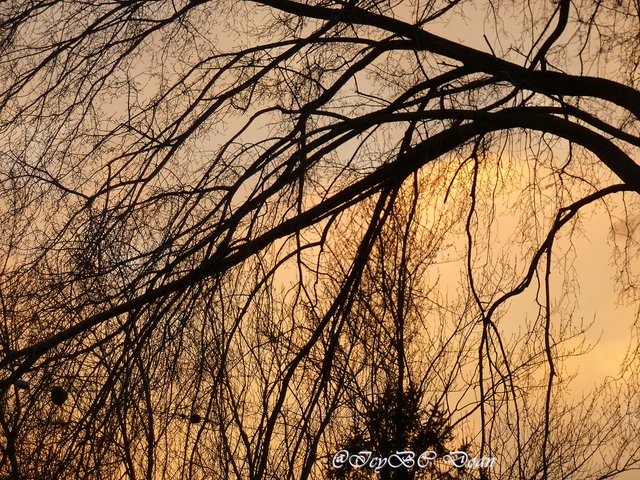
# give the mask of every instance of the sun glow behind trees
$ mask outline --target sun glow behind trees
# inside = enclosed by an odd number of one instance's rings
[[[616,283],[601,275],[637,309],[638,127],[637,10],[618,1],[500,2],[423,1],[419,2],[266,0],[253,2],[36,2],[1,5],[0,178],[2,333],[0,424],[3,433],[1,472],[13,478],[320,478],[327,473],[326,456],[350,439],[392,449],[394,443],[443,444],[464,439],[481,454],[498,457],[494,478],[596,478],[637,464],[637,425],[630,416],[637,401],[637,337],[633,337],[623,379],[604,387],[581,405],[567,384],[574,354],[585,338],[580,290],[582,266],[591,256],[579,244],[591,235],[589,211],[607,211],[614,227]],[[64,402],[50,400],[58,387],[69,393]],[[29,390],[15,388],[17,379],[30,382]]]

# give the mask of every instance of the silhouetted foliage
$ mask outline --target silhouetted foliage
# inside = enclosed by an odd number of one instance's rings
[[[636,309],[640,300],[638,258],[640,170],[639,9],[637,2],[612,0],[425,1],[339,0],[130,0],[126,1],[10,0],[0,4],[0,476],[15,479],[324,479],[330,455],[350,444],[383,451],[430,446],[440,452],[462,443],[474,454],[499,458],[495,469],[438,473],[480,479],[598,479],[639,467],[638,321],[629,333],[630,345],[620,372],[580,398],[570,393],[571,360],[589,350],[588,325],[575,314],[579,288],[572,267],[592,259],[576,258],[575,241],[597,207],[608,214],[615,289]],[[519,301],[528,305],[524,318],[512,319]]]

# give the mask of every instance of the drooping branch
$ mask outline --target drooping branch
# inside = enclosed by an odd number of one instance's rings
[[[453,112],[475,120],[441,132],[400,154],[396,160],[381,166],[377,170],[293,218],[285,221],[253,239],[231,249],[224,248],[182,277],[158,287],[151,289],[131,300],[92,316],[52,336],[24,349],[8,353],[0,363],[0,368],[5,369],[20,359],[25,359],[13,373],[0,384],[5,387],[18,378],[49,350],[102,323],[121,314],[134,310],[171,294],[185,289],[205,279],[222,274],[278,240],[317,223],[375,194],[386,186],[401,181],[430,162],[456,149],[477,136],[499,130],[515,128],[526,128],[550,133],[582,145],[598,156],[626,184],[625,189],[640,192],[640,167],[625,153],[609,140],[584,127],[555,116],[531,112],[526,109],[513,109],[495,114],[480,112]]]
[[[620,106],[640,118],[640,92],[624,84],[597,77],[579,76],[557,72],[534,70],[518,65],[482,51],[441,37],[400,20],[355,7],[346,7],[346,11],[295,2],[290,0],[252,0],[259,4],[269,6],[292,14],[327,20],[337,18],[346,23],[372,26],[408,39],[413,43],[413,48],[419,51],[428,51],[461,62],[465,67],[492,75],[499,81],[505,81],[520,89],[525,89],[548,95],[581,96],[599,98]]]

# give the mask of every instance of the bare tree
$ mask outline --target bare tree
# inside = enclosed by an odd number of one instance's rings
[[[476,474],[501,478],[603,478],[638,467],[637,338],[632,342],[623,374],[580,403],[566,400],[564,360],[585,351],[583,326],[574,320],[566,299],[575,290],[565,254],[581,225],[581,213],[601,204],[608,208],[615,233],[614,260],[621,274],[614,280],[628,301],[640,301],[636,261],[638,200],[640,190],[638,65],[640,5],[631,1],[438,1],[394,2],[373,0],[133,1],[78,2],[33,0],[4,2],[0,7],[0,219],[2,341],[0,419],[2,434],[0,471],[9,478],[316,478],[326,472],[326,455],[339,446],[344,412],[374,398],[396,398],[393,442],[406,444],[410,429],[396,428],[411,396],[417,409],[426,412],[427,392],[410,378],[406,349],[424,345],[424,335],[409,336],[405,319],[428,318],[427,311],[404,316],[409,284],[423,278],[420,271],[408,269],[410,230],[397,230],[389,253],[381,240],[398,225],[415,224],[394,214],[434,202],[426,211],[430,242],[462,268],[454,302],[445,302],[444,291],[428,293],[427,303],[437,301],[454,346],[431,358],[458,367],[450,385],[439,386],[443,402],[460,402],[444,424],[482,455],[501,457],[501,468]],[[530,298],[537,315],[510,338],[500,324],[517,296]],[[347,359],[385,348],[390,352],[360,372],[349,371]],[[383,316],[370,322],[381,334],[370,339],[351,322],[366,309]],[[407,189],[419,184],[413,207],[400,208]],[[463,22],[484,27],[477,33],[448,30]],[[464,379],[468,394],[456,396],[452,386]]]
[[[446,222],[440,222],[441,230],[427,229],[422,223],[425,219],[427,202],[421,201],[418,178],[414,177],[395,202],[386,223],[378,235],[363,272],[356,299],[350,313],[350,320],[343,334],[345,347],[334,356],[334,368],[343,373],[340,383],[344,392],[343,409],[335,414],[340,420],[329,425],[336,432],[327,437],[337,439],[326,443],[329,448],[353,454],[365,451],[386,460],[398,451],[433,452],[430,456],[444,456],[453,440],[452,426],[454,412],[448,412],[447,399],[469,385],[461,386],[456,372],[465,368],[464,356],[469,349],[457,348],[456,353],[448,352],[455,339],[463,338],[464,327],[457,322],[447,323],[446,314],[437,298],[436,285],[427,285],[427,269],[434,261],[447,228]],[[416,479],[419,469],[393,468],[375,461],[372,465],[354,467],[348,463],[333,465],[330,474],[337,478],[367,478],[379,475],[384,479]],[[443,473],[431,468],[420,473],[436,474],[442,478]],[[336,263],[350,256],[336,252]],[[331,271],[342,271],[334,266]]]

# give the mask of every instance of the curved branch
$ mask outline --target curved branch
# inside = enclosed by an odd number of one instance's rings
[[[340,18],[345,22],[372,26],[408,39],[414,43],[413,49],[427,51],[456,60],[477,71],[490,74],[503,81],[507,81],[517,87],[548,95],[585,96],[599,98],[615,104],[640,117],[640,92],[626,85],[599,77],[577,76],[559,72],[541,71],[534,71],[473,48],[454,42],[425,31],[420,28],[397,19],[370,12],[354,6],[347,12],[325,7],[308,5],[289,0],[251,0],[256,3],[275,8],[288,13],[326,20]]]
[[[220,275],[267,247],[275,241],[322,221],[329,216],[344,210],[381,190],[407,178],[410,174],[443,155],[456,149],[475,137],[495,131],[516,128],[526,128],[554,134],[584,146],[600,158],[625,184],[624,189],[640,192],[640,167],[630,159],[628,155],[606,138],[586,128],[555,116],[533,112],[521,107],[494,114],[482,112],[464,112],[473,122],[451,128],[437,134],[399,155],[395,161],[382,165],[377,170],[295,217],[285,221],[250,241],[231,249],[227,249],[202,262],[200,266],[178,279],[147,291],[140,296],[85,319],[77,324],[31,346],[7,354],[0,364],[0,369],[8,368],[14,361],[25,359],[12,374],[0,382],[0,389],[5,388],[27,371],[46,352],[84,332],[110,319],[187,288],[205,279]]]

